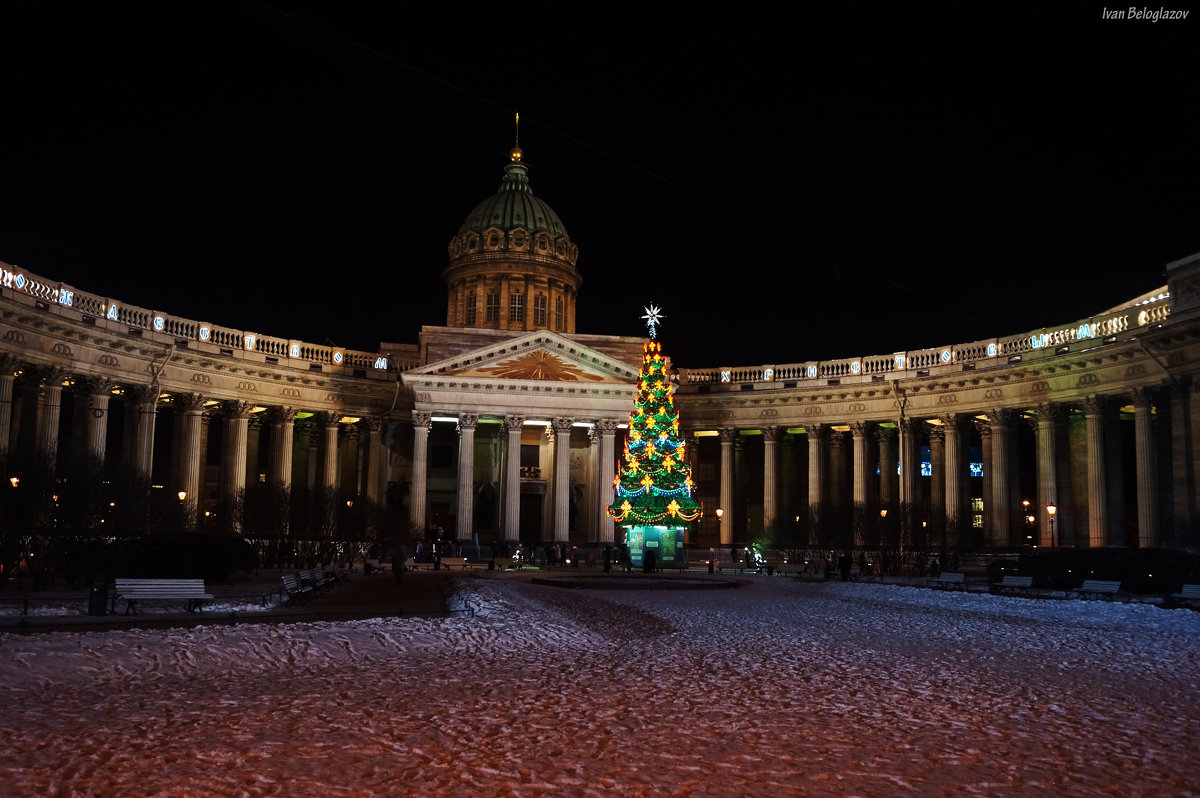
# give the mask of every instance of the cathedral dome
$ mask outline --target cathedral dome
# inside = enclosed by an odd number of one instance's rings
[[[578,256],[577,248],[571,241],[565,226],[555,211],[545,202],[534,195],[529,184],[528,169],[521,161],[523,154],[519,148],[513,148],[511,155],[512,161],[505,166],[503,179],[497,193],[476,205],[464,220],[449,246],[450,261],[477,253],[514,252],[550,258],[564,262],[573,269]]]
[[[548,204],[533,195],[520,147],[513,147],[498,192],[473,207],[448,245],[449,264],[442,273],[448,289],[447,326],[522,331],[543,329],[574,333],[576,296],[583,279],[575,268],[579,252],[558,215]]]

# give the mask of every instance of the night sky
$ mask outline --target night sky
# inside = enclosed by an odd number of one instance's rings
[[[1164,284],[1164,263],[1199,251],[1200,85],[1198,21],[1103,20],[1104,4],[862,7],[797,5],[734,19],[695,7],[662,17],[605,6],[563,6],[562,12],[497,7],[436,18],[407,5],[280,3],[13,3],[0,10],[0,259],[89,292],[186,317],[275,336],[373,350],[380,341],[415,342],[421,324],[444,324],[446,245],[472,207],[498,189],[517,113],[532,189],[557,211],[580,250],[579,332],[642,336],[642,305],[664,308],[663,347],[681,366],[747,365],[883,353],[963,342],[1073,322]]]

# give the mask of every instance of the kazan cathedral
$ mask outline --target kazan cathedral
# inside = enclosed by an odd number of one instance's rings
[[[126,304],[97,286],[74,286],[0,262],[0,456],[7,490],[40,461],[57,470],[80,452],[91,456],[111,481],[124,473],[177,500],[184,527],[201,527],[257,484],[291,492],[333,491],[347,503],[387,508],[398,521],[379,536],[406,545],[431,536],[487,544],[590,546],[621,541],[607,510],[637,386],[644,339],[576,331],[580,251],[555,211],[533,193],[520,149],[513,150],[497,192],[472,208],[448,245],[446,324],[421,328],[415,342],[382,343],[376,352],[354,351],[220,326]],[[1047,328],[931,349],[825,361],[668,367],[702,517],[687,529],[686,545],[705,550],[763,540],[774,547],[906,547],[934,550],[1037,547],[1200,547],[1200,253],[1165,265],[1163,282],[1113,308]]]

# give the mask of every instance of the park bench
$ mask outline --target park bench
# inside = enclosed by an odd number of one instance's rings
[[[466,570],[469,566],[468,558],[464,557],[441,557],[441,563],[444,568],[449,569],[456,567]]]
[[[419,570],[420,566],[415,560],[414,558],[410,557],[404,561],[403,567],[405,571],[415,571]]]
[[[297,573],[301,585],[308,588],[314,593],[320,594],[328,584],[324,571],[315,570],[302,570]]]
[[[966,590],[967,586],[964,573],[958,572],[941,572],[937,577],[927,580],[928,585],[936,589],[953,589]]]
[[[736,572],[740,574],[744,572],[744,564],[741,560],[726,562],[718,561],[716,565],[717,570],[723,572],[727,570],[732,572]]]
[[[1200,605],[1200,584],[1185,584],[1178,593],[1173,594],[1171,598],[1174,604],[1189,607]]]
[[[202,602],[214,598],[206,590],[203,579],[158,579],[136,578],[117,578],[115,582],[115,595],[126,602],[125,614],[137,614],[137,601],[144,600],[186,600],[188,612],[204,611]]]
[[[792,563],[788,562],[779,564],[774,567],[774,573],[778,575],[799,578],[805,572],[806,568],[805,563]]]
[[[1008,594],[1021,595],[1031,597],[1037,596],[1039,591],[1033,586],[1033,576],[1026,576],[1004,575],[1000,583],[993,585],[993,591],[1002,594]]]
[[[281,599],[288,604],[293,604],[308,597],[314,593],[315,589],[310,586],[303,583],[298,574],[281,574]]]
[[[1112,600],[1122,595],[1119,581],[1097,580],[1085,580],[1079,588],[1069,589],[1065,591],[1067,597],[1075,597],[1083,599],[1097,599]]]

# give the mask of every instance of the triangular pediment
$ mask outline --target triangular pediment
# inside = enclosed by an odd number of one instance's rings
[[[609,355],[548,331],[535,331],[460,354],[444,360],[419,367],[405,373],[406,381],[433,376],[450,378],[493,379],[560,383],[599,384],[629,384],[637,379],[638,367],[618,360]]]

